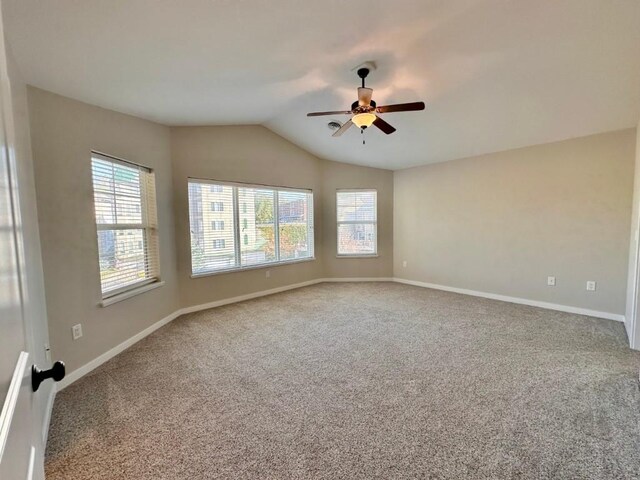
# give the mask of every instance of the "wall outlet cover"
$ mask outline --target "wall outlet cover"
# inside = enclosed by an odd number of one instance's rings
[[[595,291],[596,289],[596,281],[587,281],[586,286],[586,290],[589,291]]]
[[[548,276],[547,281],[547,285],[550,286],[555,286],[556,284],[556,277],[554,276]]]
[[[82,337],[83,333],[82,332],[82,328],[81,324],[77,324],[72,327],[72,331],[73,339],[76,340]]]

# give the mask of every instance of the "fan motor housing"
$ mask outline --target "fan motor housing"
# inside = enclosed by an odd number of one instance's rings
[[[369,106],[370,107],[362,107],[360,106],[358,101],[355,101],[351,106],[351,110],[355,113],[365,113],[371,111],[371,110],[376,108],[376,102],[373,100],[371,100]]]

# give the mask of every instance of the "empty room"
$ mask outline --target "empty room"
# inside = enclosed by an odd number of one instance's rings
[[[320,0],[0,0],[0,480],[375,479],[640,479],[640,0]]]

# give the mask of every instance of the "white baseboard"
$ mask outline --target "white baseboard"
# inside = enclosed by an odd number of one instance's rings
[[[390,277],[355,277],[351,278],[321,278],[284,286],[243,295],[224,299],[184,308],[180,309],[180,315],[204,310],[230,304],[244,301],[300,288],[326,282],[390,282],[394,280]]]
[[[148,327],[142,331],[79,368],[68,374],[62,381],[57,384],[57,391],[61,390],[131,346],[181,315],[257,298],[325,282],[394,282],[470,295],[513,303],[528,305],[548,309],[624,322],[624,315],[610,313],[519,298],[464,289],[392,277],[345,277],[343,278],[321,278],[261,291],[180,309]],[[50,401],[52,406],[54,393]]]
[[[325,282],[329,283],[336,282],[393,282],[393,278],[389,277],[344,277],[340,278],[324,278],[319,281],[323,283]]]
[[[120,344],[97,357],[81,367],[66,375],[64,379],[57,383],[57,390],[59,391],[65,388],[69,385],[90,372],[123,351],[152,333],[156,330],[170,322],[180,315],[182,311],[178,310],[143,330]]]
[[[137,334],[92,360],[86,364],[70,373],[61,381],[57,385],[57,390],[60,391],[131,346],[149,335],[158,329],[184,314],[190,313],[248,300],[303,287],[321,283],[324,279],[316,279],[308,281],[234,297],[180,309],[148,327]]]
[[[290,290],[304,287],[320,283],[324,280],[322,279],[317,279],[313,280],[307,281],[266,290],[260,291],[207,303],[183,308],[179,311],[180,315],[208,309],[230,304],[279,293]]]
[[[417,281],[394,277],[393,281],[400,283],[416,286],[468,295],[513,303],[520,304],[564,312],[623,322],[625,321],[624,315],[587,309],[583,308],[563,305],[540,301],[483,292]]]

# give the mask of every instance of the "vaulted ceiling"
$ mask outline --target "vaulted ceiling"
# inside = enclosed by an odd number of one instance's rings
[[[392,169],[437,162],[634,126],[640,117],[640,2],[636,0],[320,0],[110,0],[3,0],[7,38],[26,82],[66,96],[170,125],[261,124],[322,158]],[[332,138],[326,122],[349,117],[306,118],[307,111],[346,109],[355,99],[359,80],[352,69],[368,59],[378,65],[367,81],[379,105],[424,100],[426,111],[383,115],[398,131],[388,137],[375,128],[365,132],[366,145],[362,145],[360,132],[354,127],[339,138]]]

